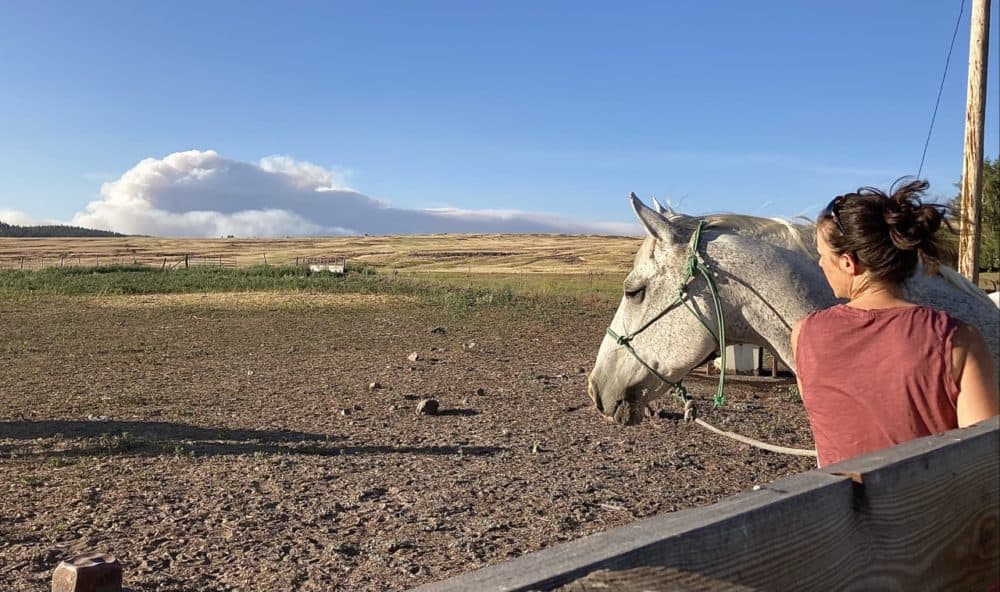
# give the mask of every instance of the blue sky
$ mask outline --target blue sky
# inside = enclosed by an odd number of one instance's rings
[[[220,186],[257,183],[251,178],[220,177],[222,171],[277,155],[323,168],[330,188],[355,191],[381,208],[403,211],[449,208],[458,218],[480,210],[537,213],[590,222],[633,224],[625,195],[668,197],[684,212],[730,211],[772,216],[813,215],[831,196],[864,185],[885,186],[900,175],[916,173],[961,0],[876,0],[829,2],[795,0],[767,2],[287,2],[9,2],[0,6],[0,210],[18,213],[22,219],[122,223],[122,217],[100,216],[108,202],[129,200],[146,182],[101,188],[149,158],[161,160],[176,152],[212,150],[216,156],[190,166],[211,168]],[[967,0],[924,169],[933,193],[950,196],[961,173],[971,0]],[[985,153],[998,156],[998,13],[994,2]],[[297,209],[300,227],[277,227],[279,233],[361,229],[339,223],[336,206],[320,221]],[[244,191],[217,199],[204,187],[186,201],[203,200],[206,209],[237,215]],[[182,175],[149,206],[186,216],[171,196],[193,177]],[[94,201],[93,217],[78,217]]]

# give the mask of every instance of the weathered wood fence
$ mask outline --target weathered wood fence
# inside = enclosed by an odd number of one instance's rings
[[[824,468],[781,479],[710,506],[651,517],[626,526],[552,547],[520,558],[417,588],[421,592],[550,590],[568,584],[565,590],[797,590],[948,590],[993,591],[1000,583],[1000,419],[995,417],[971,427],[921,439]],[[617,587],[581,585],[579,578],[601,569],[620,570]],[[642,575],[643,588],[625,586],[630,571]],[[700,583],[694,587],[683,584],[695,580]],[[650,573],[660,579],[651,584]]]

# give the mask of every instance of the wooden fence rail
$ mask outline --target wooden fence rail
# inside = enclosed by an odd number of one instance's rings
[[[1000,585],[1000,419],[995,417],[971,427],[923,438],[852,460],[785,478],[707,507],[660,515],[415,589],[424,592],[551,590],[567,584],[566,590],[593,590],[609,588],[581,586],[579,578],[602,569],[643,572],[645,586],[659,590],[876,590],[967,590],[988,592]],[[661,580],[650,586],[649,569],[658,567]],[[692,576],[702,582],[697,588],[683,586]],[[618,585],[617,590],[641,589]]]

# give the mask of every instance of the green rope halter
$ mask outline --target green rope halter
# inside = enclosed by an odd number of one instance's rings
[[[619,335],[609,327],[606,332],[620,346],[625,348],[634,358],[663,383],[670,386],[670,392],[685,405],[685,410],[693,410],[691,398],[681,382],[673,382],[668,380],[638,355],[632,344],[633,339],[679,305],[683,305],[690,311],[717,343],[723,368],[720,373],[718,388],[714,398],[714,406],[722,406],[725,402],[724,391],[725,379],[726,353],[725,327],[722,304],[717,285],[709,269],[698,256],[698,246],[705,221],[700,220],[693,236],[686,266],[686,274],[679,288],[677,297],[664,309],[630,334]],[[689,286],[698,274],[705,279],[712,297],[718,321],[718,333],[712,330],[705,318],[689,303]]]

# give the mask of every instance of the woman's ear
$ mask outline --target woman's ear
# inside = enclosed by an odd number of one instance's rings
[[[860,264],[856,259],[854,255],[850,253],[842,253],[838,259],[838,264],[842,270],[852,276],[862,275],[863,271]]]

